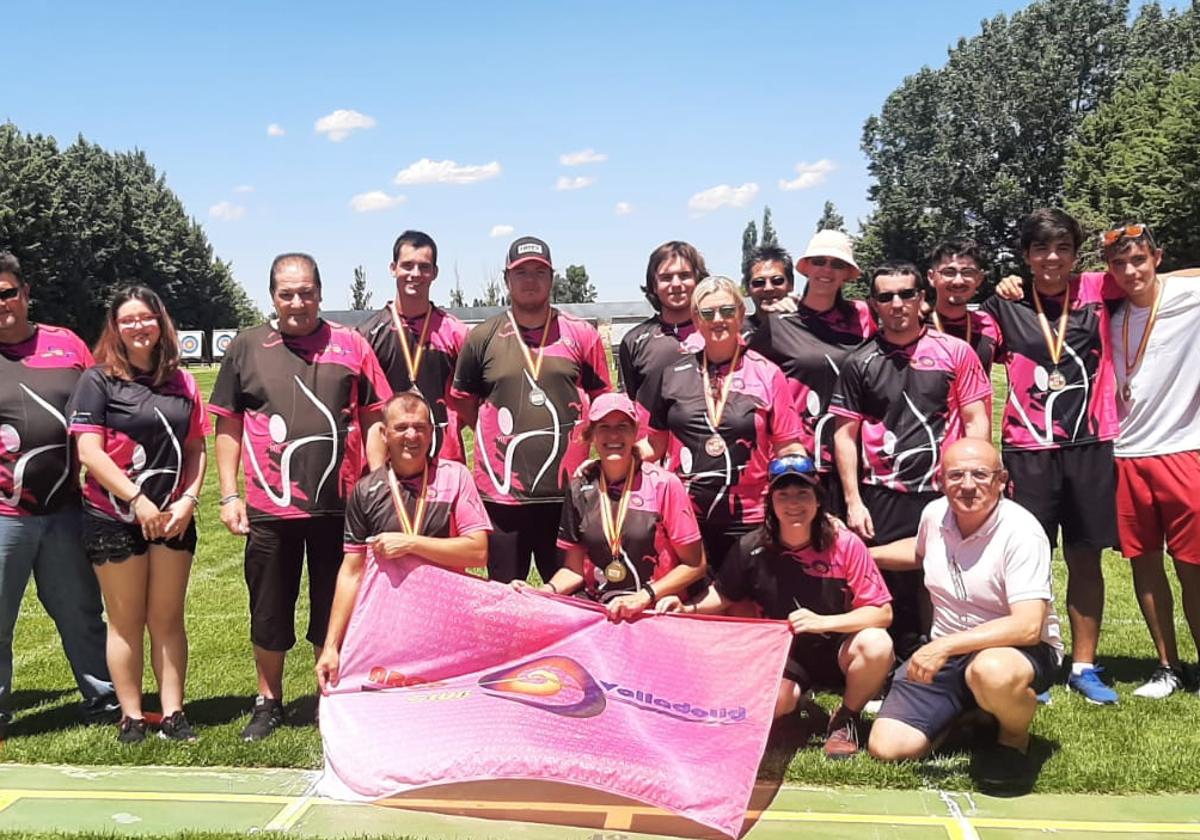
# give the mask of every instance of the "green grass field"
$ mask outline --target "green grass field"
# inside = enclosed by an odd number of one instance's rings
[[[18,715],[0,755],[6,761],[75,764],[131,764],[320,767],[320,737],[312,723],[315,693],[310,649],[298,646],[289,659],[285,683],[290,724],[265,742],[244,745],[237,736],[247,720],[256,684],[248,633],[248,601],[242,574],[243,541],[228,534],[217,517],[215,467],[211,466],[199,516],[200,546],[193,571],[187,611],[191,658],[186,710],[199,731],[199,743],[187,746],[151,739],[133,748],[117,744],[112,727],[79,727],[75,713],[77,695],[54,627],[29,588],[16,631],[14,705]],[[1060,686],[1053,688],[1053,705],[1040,711],[1033,726],[1046,758],[1036,789],[1045,792],[1194,791],[1200,789],[1200,735],[1197,731],[1200,697],[1180,694],[1163,701],[1140,700],[1130,694],[1154,667],[1151,644],[1131,592],[1128,565],[1112,553],[1105,559],[1107,606],[1100,656],[1122,697],[1118,707],[1092,707]],[[804,784],[971,789],[967,752],[950,752],[923,763],[884,766],[863,756],[844,763],[828,763],[816,748],[793,753],[795,737],[774,739],[764,764],[764,774]],[[1066,631],[1062,559],[1056,557],[1058,607]],[[1187,660],[1196,661],[1189,634],[1179,615],[1177,630]],[[202,392],[209,393],[216,371],[198,371]],[[306,611],[302,604],[296,621],[302,628]],[[144,685],[154,686],[148,668]]]

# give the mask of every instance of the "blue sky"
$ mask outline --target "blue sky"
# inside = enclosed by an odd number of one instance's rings
[[[604,301],[636,299],[649,250],[668,238],[689,239],[705,253],[711,271],[737,275],[742,227],[769,205],[783,245],[801,251],[827,198],[852,222],[868,213],[866,163],[859,149],[862,125],[904,77],[925,65],[940,66],[957,38],[977,33],[981,19],[1025,5],[1005,0],[885,3],[848,1],[837,3],[524,3],[520,4],[286,3],[9,4],[5,16],[7,70],[0,79],[0,118],[68,144],[78,133],[110,149],[142,148],[208,233],[216,251],[261,307],[267,305],[266,276],[272,255],[287,250],[309,250],[321,263],[327,309],[346,308],[353,267],[364,265],[377,305],[390,297],[390,246],[406,226],[426,230],[439,242],[441,272],[433,298],[445,303],[457,271],[468,301],[501,266],[509,240],[525,233],[549,242],[557,267],[583,262]]]

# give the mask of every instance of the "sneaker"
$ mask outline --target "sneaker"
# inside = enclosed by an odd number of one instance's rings
[[[1148,681],[1133,691],[1135,696],[1153,699],[1162,699],[1182,689],[1183,683],[1180,673],[1169,666],[1159,665],[1154,671]]]
[[[1010,746],[995,743],[977,755],[972,768],[976,782],[983,788],[1006,789],[1018,786],[1028,781],[1031,774],[1032,764],[1028,755]]]
[[[862,724],[860,714],[851,712],[844,707],[840,707],[829,722],[824,750],[827,759],[838,760],[851,758],[859,752],[860,746],[859,730]]]
[[[1036,694],[1036,700],[1038,704],[1047,706],[1052,705],[1052,698],[1049,688],[1043,692]]]
[[[138,718],[124,717],[120,722],[118,730],[117,740],[121,743],[128,744],[133,744],[142,742],[145,738],[146,734],[146,724],[143,718]]]
[[[170,715],[162,718],[158,734],[161,739],[185,742],[195,742],[198,738],[181,709]]]
[[[1067,684],[1070,689],[1082,694],[1088,702],[1100,705],[1117,704],[1118,696],[1115,690],[1101,681],[1100,676],[1104,669],[1099,666],[1085,668],[1080,674],[1071,673],[1068,679]]]
[[[266,698],[260,695],[256,698],[250,721],[241,733],[244,741],[256,741],[264,739],[273,734],[276,729],[282,725],[284,717],[283,703],[279,700]]]

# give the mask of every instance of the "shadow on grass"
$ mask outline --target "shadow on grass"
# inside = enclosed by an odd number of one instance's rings
[[[1152,673],[1159,664],[1157,658],[1151,653],[1143,657],[1099,655],[1098,663],[1103,669],[1103,676],[1106,681],[1141,683],[1149,679]],[[1065,683],[1067,676],[1070,672],[1072,662],[1069,654],[1064,659],[1057,683]]]

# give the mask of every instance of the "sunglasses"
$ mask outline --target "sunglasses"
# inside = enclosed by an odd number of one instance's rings
[[[786,277],[781,275],[766,277],[759,277],[751,278],[749,282],[750,288],[757,289],[765,288],[768,284],[774,287],[782,287],[786,285],[787,281]]]
[[[808,260],[813,266],[824,267],[828,264],[831,267],[837,270],[852,268],[849,264],[842,260],[837,258],[828,258],[821,256],[808,257]]]
[[[815,475],[817,471],[813,460],[807,456],[799,455],[789,455],[774,459],[769,463],[768,470],[769,479],[773,479],[786,475],[793,474],[803,476],[810,476]]]
[[[15,299],[20,295],[21,289],[19,286],[15,286],[0,290],[0,301],[10,301]]]
[[[873,294],[873,299],[880,304],[886,304],[891,303],[894,298],[898,297],[904,301],[912,301],[920,295],[920,289],[916,288],[903,289],[903,290],[888,292],[881,292]]]
[[[732,304],[719,306],[715,308],[711,307],[699,308],[698,313],[701,319],[708,322],[715,320],[718,314],[724,320],[733,320],[738,314],[738,307]]]
[[[1102,234],[1102,239],[1104,247],[1110,247],[1123,237],[1138,238],[1149,232],[1148,226],[1141,224],[1134,224],[1119,227],[1108,231]]]

